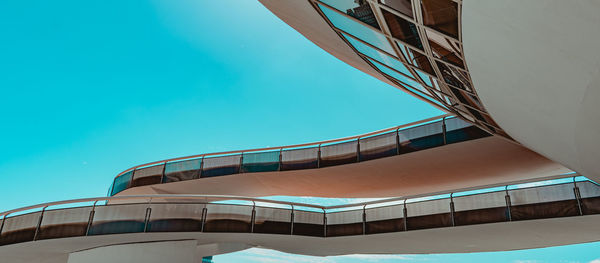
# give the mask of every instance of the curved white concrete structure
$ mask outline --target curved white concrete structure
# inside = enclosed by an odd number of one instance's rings
[[[552,0],[512,1],[495,1],[463,0],[463,41],[466,58],[476,90],[492,116],[504,130],[523,145],[584,175],[595,180],[600,180],[600,167],[598,163],[600,156],[600,55],[598,48],[600,44],[600,15],[600,2],[592,0],[570,1]]]
[[[320,256],[362,253],[371,254],[406,253],[411,254],[480,252],[535,248],[596,241],[600,240],[600,186],[579,177],[567,177],[549,184],[537,182],[539,186],[515,185],[501,189],[489,188],[425,198],[413,196],[338,206],[327,206],[231,196],[183,195],[153,195],[92,198],[48,203],[0,213],[0,256],[9,262],[80,263],[111,262],[159,262],[192,263],[204,256],[231,252],[253,247],[269,248],[291,253]]]

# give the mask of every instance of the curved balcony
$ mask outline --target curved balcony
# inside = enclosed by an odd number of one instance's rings
[[[246,173],[252,173],[275,172],[322,168],[341,165],[357,163],[420,151],[437,147],[487,137],[491,135],[477,127],[458,118],[442,115],[417,122],[356,136],[304,144],[267,148],[204,154],[159,161],[136,166],[122,172],[115,178],[108,195],[115,195],[126,189],[149,185],[168,183]]]
[[[338,206],[325,206],[233,196],[173,195],[123,196],[82,199],[37,205],[0,213],[0,254],[35,246],[45,246],[41,251],[56,249],[67,252],[63,246],[52,246],[53,239],[59,242],[75,238],[79,250],[89,241],[91,246],[118,244],[130,239],[142,242],[176,237],[198,239],[205,243],[228,241],[256,245],[303,254],[331,255],[349,253],[435,253],[489,251],[529,248],[585,242],[600,240],[600,232],[588,230],[595,227],[600,213],[600,186],[582,177],[570,177],[543,183],[525,184],[449,193],[433,196],[411,196]],[[307,239],[316,241],[290,251],[279,246],[285,243]],[[391,237],[408,240],[398,247],[396,242],[380,243]],[[570,231],[557,231],[574,224],[578,226]],[[371,241],[376,242],[377,246],[359,245]],[[426,248],[420,247],[423,242],[430,244]],[[312,246],[321,246],[310,253]],[[350,246],[339,246],[339,241]],[[508,240],[519,240],[519,242],[504,242]],[[487,233],[483,238],[479,231]],[[117,235],[123,238],[109,238]],[[451,240],[453,244],[443,244]]]

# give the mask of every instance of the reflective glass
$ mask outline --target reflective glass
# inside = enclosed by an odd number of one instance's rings
[[[161,183],[162,176],[164,168],[164,164],[152,166],[149,167],[139,168],[134,171],[134,173],[131,187],[134,187],[148,185]]]
[[[393,68],[397,68],[397,70],[402,72],[410,76],[411,74],[401,62],[394,58],[367,45],[345,34],[343,34],[345,38],[349,41],[351,45],[355,47],[357,51],[374,59]]]
[[[451,0],[422,0],[422,11],[423,21],[424,25],[431,27],[445,33],[450,36],[458,39],[458,3]]]
[[[398,47],[407,61],[412,65],[432,75],[436,74],[427,56],[419,52],[415,51],[407,46],[396,41],[395,41]]]
[[[382,10],[383,15],[390,31],[392,36],[402,41],[419,49],[423,50],[421,39],[418,32],[418,28],[413,23],[406,20],[396,15],[385,10]]]
[[[164,181],[165,183],[195,179],[199,177],[202,159],[193,159],[189,160],[179,161],[174,162],[170,162],[166,164]]]
[[[228,175],[232,174],[236,174],[240,172],[240,168],[241,154],[235,155],[215,157],[205,158],[203,160],[203,165],[201,177],[208,177]]]
[[[433,55],[437,58],[464,69],[464,63],[462,59],[462,55],[461,48],[456,42],[432,30],[427,29],[426,32]]]
[[[466,76],[466,73],[463,72],[450,66],[446,65],[442,62],[436,61],[436,63],[446,83],[452,85],[461,89],[466,90],[472,92],[472,88],[471,87],[470,82]]]
[[[115,178],[111,196],[112,195],[114,195],[128,188],[133,174],[133,171],[129,171],[116,178]]]
[[[357,149],[358,141],[348,141],[350,142],[338,143],[321,147],[321,167],[337,165],[357,162]]]
[[[243,154],[242,163],[242,172],[256,172],[279,171],[280,151],[272,151],[270,152],[247,153]]]
[[[382,50],[391,54],[394,54],[394,50],[387,39],[384,35],[371,29],[336,12],[326,7],[319,5],[320,8],[334,26]]]
[[[284,150],[282,153],[282,159],[281,170],[290,170],[303,169],[318,168],[318,147],[310,147],[312,148],[307,148],[288,150]]]
[[[431,96],[430,92],[426,89],[420,84],[413,79],[407,77],[393,70],[378,63],[373,60],[369,59],[379,70],[388,75],[413,87],[426,94],[430,96]]]
[[[53,210],[45,210],[37,239],[45,239],[69,237],[80,236],[86,235],[88,223],[92,209],[92,207],[83,207],[63,209]]]
[[[361,138],[360,143],[360,161],[364,161],[379,158],[396,155],[397,153],[397,140],[396,131],[388,133],[374,136],[366,138]]]
[[[413,17],[413,13],[412,9],[411,0],[380,0],[381,3],[399,12],[412,18]]]
[[[379,29],[379,26],[376,18],[372,11],[370,6],[366,0],[320,0],[324,3],[337,9],[342,12],[376,28]]]
[[[430,76],[419,70],[415,70],[419,76],[424,82],[424,83],[430,87],[433,87],[433,84]]]
[[[33,241],[38,223],[42,212],[34,212],[32,213],[22,214],[20,215],[8,217],[5,219],[4,223],[0,237],[0,245],[4,245],[17,243],[24,242]]]
[[[125,233],[144,232],[147,204],[121,204],[117,205],[96,206],[92,223],[90,227],[89,235],[116,234]]]

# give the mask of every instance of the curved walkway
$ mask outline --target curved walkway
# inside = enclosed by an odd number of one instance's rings
[[[170,233],[178,232],[179,240],[189,236],[207,243],[239,243],[262,246],[302,254],[330,255],[346,253],[350,250],[354,253],[434,253],[490,251],[559,245],[600,240],[600,231],[587,231],[595,227],[600,213],[600,186],[579,177],[572,177],[539,186],[521,185],[452,193],[440,196],[412,196],[339,206],[325,206],[232,196],[172,195],[124,196],[81,199],[37,205],[0,213],[0,254],[35,244],[52,246],[52,239],[62,243],[65,239],[76,238],[80,246],[90,240],[90,246],[103,239],[109,244],[123,244],[122,240],[132,239],[134,243],[151,240],[175,240]],[[298,240],[326,240],[314,242],[324,246],[312,252],[305,247],[289,250],[279,246]],[[378,247],[339,247],[341,239],[355,245],[377,239]],[[414,239],[418,243],[426,241],[432,244],[425,249],[408,244],[398,247],[397,241],[403,243]],[[484,238],[479,231],[484,231],[486,241],[473,247],[470,242]],[[441,244],[441,240],[461,240],[465,243]],[[577,222],[577,227],[565,232],[559,228],[570,226]],[[499,245],[509,238],[518,241]],[[500,231],[510,231],[510,237]],[[380,243],[388,239],[390,244]]]

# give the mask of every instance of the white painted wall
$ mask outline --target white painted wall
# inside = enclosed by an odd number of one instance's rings
[[[185,240],[183,241],[151,242],[126,244],[106,246],[84,250],[78,252],[70,253],[68,259],[67,263],[104,263],[108,262],[117,263],[121,262],[134,263],[163,263],[167,262],[176,263],[198,263],[202,259],[197,256],[197,240]]]
[[[502,0],[463,0],[462,29],[465,56],[477,93],[492,116],[504,130],[523,145],[596,181],[600,181],[600,63],[600,1],[594,0],[567,1],[563,0]]]

